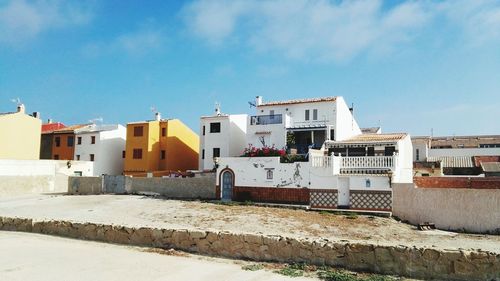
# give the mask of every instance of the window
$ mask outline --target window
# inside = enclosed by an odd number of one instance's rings
[[[165,159],[166,155],[166,154],[165,150],[161,150],[161,159]]]
[[[210,123],[210,133],[220,133],[221,129],[221,125],[220,122],[216,122],[218,123]]]
[[[68,136],[67,139],[67,146],[69,147],[73,147],[74,145],[74,136]]]
[[[213,148],[213,155],[214,159],[216,157],[220,157],[220,148]]]
[[[76,155],[76,160],[79,161],[80,159],[80,155]]]
[[[371,183],[370,179],[366,179],[365,184],[366,187],[369,188],[371,187]]]
[[[133,159],[142,159],[142,149],[133,149]]]
[[[56,138],[55,136],[55,145],[56,147],[60,147],[60,141],[61,143],[60,138],[58,135]]]
[[[305,119],[307,122],[310,118],[310,111],[309,110],[305,110]]]
[[[90,154],[90,161],[94,161],[95,159],[95,158],[94,154]]]
[[[143,136],[143,126],[138,126],[134,127],[134,136],[136,137]]]
[[[270,110],[270,119],[274,119],[275,111],[274,110]]]
[[[335,133],[334,129],[331,129],[330,132],[330,140],[335,140]]]
[[[205,159],[205,149],[202,149],[202,159]]]
[[[122,158],[125,158],[126,156],[126,151],[122,151]]]
[[[206,129],[204,125],[202,128],[202,135],[205,135],[205,129]]]
[[[273,174],[274,170],[273,172],[274,169],[266,169],[266,179],[268,180],[272,180],[273,178]]]
[[[77,137],[77,144],[80,145],[81,145],[82,141],[82,137]]]
[[[313,120],[318,120],[318,111],[319,110],[315,109],[313,111]]]
[[[416,149],[416,161],[419,161],[419,149]]]
[[[165,137],[166,135],[166,128],[161,128],[161,133],[162,137]]]
[[[54,155],[54,160],[59,160],[59,155],[55,154],[57,155]]]
[[[91,136],[91,144],[95,144],[96,141],[96,137],[95,136]]]

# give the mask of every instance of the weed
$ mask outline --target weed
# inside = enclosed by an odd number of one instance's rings
[[[345,218],[350,219],[357,219],[358,217],[358,215],[354,214],[351,213],[351,214],[346,215]]]
[[[276,273],[287,276],[292,277],[298,277],[303,276],[303,272],[304,271],[291,268],[289,266],[282,269],[275,271],[275,273]]]
[[[252,264],[243,266],[242,267],[243,270],[252,271],[256,271],[264,269],[264,266],[261,264]]]
[[[347,272],[339,271],[322,271],[318,273],[318,277],[323,280],[328,281],[361,281],[358,277],[353,274]]]

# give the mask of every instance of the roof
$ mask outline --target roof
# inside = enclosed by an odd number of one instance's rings
[[[263,103],[259,105],[257,105],[257,107],[266,106],[287,105],[294,104],[306,103],[327,102],[335,102],[337,98],[338,97],[332,96],[334,97],[325,97],[315,98],[299,99],[280,101],[272,101]]]
[[[342,141],[338,141],[338,143],[356,143],[375,142],[384,142],[393,141],[395,142],[400,140],[404,138],[409,134],[406,133],[389,133],[385,134],[361,134]]]
[[[500,172],[500,162],[481,162],[481,166],[484,172]]]
[[[74,133],[75,130],[83,128],[92,125],[90,124],[77,124],[79,125],[75,125],[67,126],[67,127],[52,131],[52,133]]]
[[[500,135],[464,135],[461,136],[459,135],[457,136],[413,136],[412,139],[422,139],[443,140],[449,140],[468,139],[500,139]]]
[[[19,112],[6,112],[4,113],[0,113],[0,116],[9,115],[14,114]]]
[[[442,167],[459,168],[471,168],[475,167],[474,163],[472,159],[474,157],[464,156],[441,156],[437,157],[427,157],[427,161],[430,162],[435,162],[440,161]]]
[[[380,133],[381,127],[370,127],[368,128],[361,128],[362,133],[365,134],[377,134],[379,131]]]
[[[41,131],[43,133],[49,133],[55,130],[58,130],[66,127],[67,126],[62,123],[59,122],[55,123],[50,123],[42,124]]]

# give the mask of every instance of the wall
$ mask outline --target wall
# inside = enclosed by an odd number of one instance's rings
[[[393,215],[414,224],[429,222],[435,223],[436,227],[440,229],[484,233],[485,232],[496,233],[500,233],[500,186],[497,181],[497,189],[476,189],[464,188],[457,182],[457,188],[444,187],[438,188],[418,188],[411,184],[393,184]]]
[[[93,163],[86,161],[71,161],[71,167],[68,168],[68,161],[60,160],[61,161],[51,160],[0,160],[0,196],[7,196],[57,192],[66,192],[68,187],[68,176],[72,176],[76,172],[80,172],[85,176],[93,176]]]
[[[0,115],[0,159],[13,159],[32,160],[39,159],[40,155],[41,133],[41,126],[42,122],[41,120],[30,116],[20,112],[17,113],[5,114]]]
[[[131,183],[127,185],[127,193],[135,193],[152,192],[170,198],[193,199],[216,199],[216,195],[215,178],[213,174],[205,176],[190,178],[131,178],[125,179]]]
[[[413,151],[411,139],[409,135],[407,136],[397,142],[397,146],[398,152],[396,169],[393,178],[393,182],[398,183],[411,183],[413,180]]]
[[[462,251],[423,247],[412,247],[362,243],[350,243],[325,239],[315,239],[245,233],[236,233],[188,229],[163,229],[148,227],[136,227],[117,225],[106,225],[87,222],[76,222],[57,220],[37,220],[22,218],[0,217],[0,230],[28,232],[121,244],[161,248],[166,249],[173,248],[207,255],[259,261],[297,263],[305,263],[320,266],[324,265],[347,268],[353,270],[403,276],[421,279],[452,280],[496,280],[500,271],[500,254],[476,250]]]
[[[500,148],[453,148],[451,149],[430,149],[429,152],[428,156],[431,157],[454,156],[495,156],[500,155]]]
[[[172,120],[167,120],[168,124],[166,144],[166,166],[166,170],[177,171],[198,170],[199,145],[199,136],[177,118]]]
[[[99,194],[103,193],[103,183],[101,177],[69,177],[68,183],[68,187],[67,192],[71,195],[84,195]]]
[[[361,131],[356,121],[353,116],[349,110],[349,108],[342,97],[337,97],[336,106],[336,117],[335,122],[336,126],[335,131],[335,140],[340,141],[344,140],[356,135],[361,134]]]
[[[53,160],[57,154],[59,159],[60,160],[74,160],[74,154],[76,142],[76,138],[74,133],[55,133],[51,135],[53,139],[52,142],[52,158]],[[70,137],[74,137],[73,146],[68,146],[68,138],[72,138]],[[60,144],[58,147],[55,140],[58,136],[60,139]]]
[[[212,169],[214,165],[213,160],[213,148],[220,148],[220,157],[227,157],[231,156],[229,152],[229,144],[232,140],[231,138],[230,121],[228,116],[224,115],[222,116],[202,117],[200,121],[200,138],[199,161],[199,169],[203,170],[207,169],[208,170]],[[220,123],[220,133],[210,133],[210,123]],[[205,150],[204,154],[204,159],[202,159],[202,152],[203,148]],[[205,127],[205,133],[203,136],[203,127]]]
[[[420,188],[461,188],[484,189],[500,189],[500,178],[492,178],[470,177],[447,177],[414,177],[414,184]]]

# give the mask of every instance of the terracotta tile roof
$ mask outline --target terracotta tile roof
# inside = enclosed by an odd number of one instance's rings
[[[92,125],[90,124],[77,124],[79,125],[75,125],[67,126],[67,127],[52,131],[54,133],[74,133],[75,130],[83,128]]]
[[[439,156],[435,157],[427,157],[427,161],[430,162],[435,162],[440,161],[442,167],[461,168],[472,168],[475,166],[473,160],[472,162],[472,157],[466,156]]]
[[[293,104],[307,103],[324,102],[332,102],[336,101],[337,97],[322,97],[320,98],[316,98],[298,99],[281,101],[277,101],[265,102],[260,105],[258,105],[258,107],[265,106],[286,105]]]
[[[352,138],[341,141],[338,142],[342,143],[349,143],[378,142],[397,141],[402,139],[406,137],[408,135],[405,133],[390,133],[386,134],[363,134],[352,137]]]
[[[56,123],[52,123],[42,124],[41,131],[43,133],[49,133],[55,130],[57,130],[62,129],[66,127],[63,123],[58,122]]]

